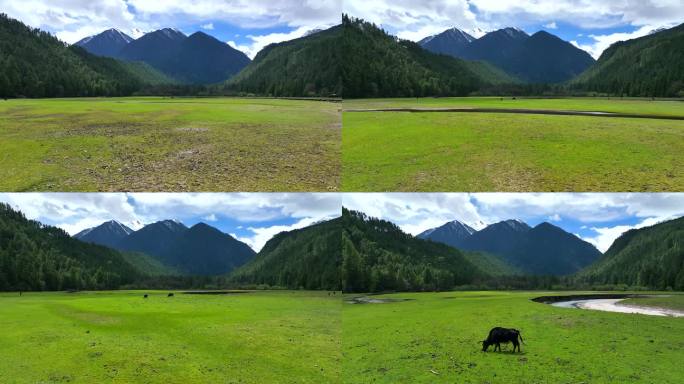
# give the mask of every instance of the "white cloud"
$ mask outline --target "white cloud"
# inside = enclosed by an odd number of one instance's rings
[[[304,36],[309,31],[316,29],[311,26],[303,26],[286,33],[274,33],[263,35],[247,35],[246,37],[251,40],[251,44],[238,46],[232,41],[227,42],[235,48],[241,50],[251,58],[253,58],[258,52],[269,44],[292,40]]]
[[[40,221],[44,223],[57,226],[72,234],[76,233],[84,229],[101,224],[102,222],[114,219],[133,228],[140,225],[141,217],[127,200],[125,194],[109,193],[78,194],[73,193],[9,193],[0,195],[0,201],[5,202],[24,213],[27,218]]]
[[[252,47],[249,45],[240,45],[236,43],[237,42],[230,40],[232,41],[227,41],[227,44],[236,49],[246,54],[251,58],[253,59],[255,54],[253,51]]]
[[[498,22],[561,21],[584,28],[606,28],[625,24],[637,26],[678,22],[684,19],[684,9],[680,0],[557,0],[551,1],[529,0],[508,1],[492,0],[471,0],[470,2],[480,13],[482,18],[486,20],[497,20]]]
[[[209,23],[201,25],[201,28],[207,30],[214,30],[214,24],[212,23]]]
[[[124,0],[102,0],[98,1],[76,0],[34,0],[28,1],[0,0],[0,9],[11,17],[16,18],[31,26],[51,31],[59,38],[69,43],[73,43],[85,37],[113,27],[117,28],[133,36],[136,28],[148,28],[149,23],[137,20],[134,14],[130,12]]]
[[[562,218],[557,213],[548,217],[548,220],[554,222],[558,222],[562,221]]]
[[[214,222],[218,220],[216,215],[212,213],[212,214],[206,216],[202,218],[203,220],[211,222]]]
[[[545,28],[550,29],[556,29],[558,28],[556,22],[551,22],[549,23],[544,25]]]
[[[260,0],[63,0],[0,0],[0,9],[11,17],[16,18],[31,26],[51,31],[58,37],[68,43],[74,43],[83,38],[110,28],[117,28],[134,37],[140,37],[139,30],[152,30],[164,27],[179,27],[201,24],[204,29],[211,29],[213,22],[220,21],[243,28],[269,28],[277,26],[285,26],[295,29],[304,28],[308,30],[318,27],[340,24],[341,0],[323,0],[319,1],[299,0],[282,0],[278,1]]]
[[[401,38],[416,41],[428,36],[436,34],[454,26],[464,30],[469,30],[486,25],[477,21],[466,0],[429,0],[420,2],[405,0],[392,1],[388,0],[377,0],[373,1],[359,0],[346,0],[343,4],[343,11],[351,16],[359,17],[382,26]]]

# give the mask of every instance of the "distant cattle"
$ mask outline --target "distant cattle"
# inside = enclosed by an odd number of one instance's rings
[[[144,298],[147,299],[148,298],[148,294],[144,294]]]
[[[166,296],[169,297],[174,297],[174,293],[170,293]]]
[[[513,345],[513,353],[517,349],[520,353],[520,342],[524,342],[519,330],[497,327],[491,329],[487,338],[482,341],[482,352],[487,351],[488,347],[494,344],[494,351],[498,350],[501,351],[500,343],[507,343],[511,342]]]

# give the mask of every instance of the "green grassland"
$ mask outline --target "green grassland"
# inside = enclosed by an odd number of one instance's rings
[[[165,292],[151,292],[149,299],[143,299],[142,292],[122,291],[93,293],[48,293],[0,294],[0,382],[4,384],[23,383],[311,383],[339,383],[341,373],[341,302],[339,296],[329,297],[326,292],[262,292],[222,295],[192,295],[177,293],[169,299]]]
[[[659,116],[684,116],[684,100],[656,100],[633,98],[529,98],[495,97],[448,97],[444,98],[409,98],[344,100],[344,110],[355,109],[415,108],[502,108],[556,110],[585,111],[593,111],[619,113],[648,114]]]
[[[340,180],[341,132],[339,104],[319,101],[234,98],[152,98],[103,98],[0,101],[0,190],[25,191],[330,191],[338,189]]]
[[[628,118],[496,113],[477,113],[345,112],[343,116],[342,190],[347,191],[591,191],[680,191],[684,185],[684,121]],[[684,102],[619,101],[567,100],[547,100],[510,100],[523,103],[521,108],[597,110],[637,113],[684,115]],[[428,103],[456,103],[453,99],[421,99],[411,104],[407,99],[345,102],[344,108],[436,107]],[[499,100],[464,98],[459,106],[490,107]],[[631,110],[627,105],[639,106]]]
[[[684,318],[677,318],[615,313],[556,307],[529,301],[544,293],[478,292],[445,292],[441,293],[406,293],[373,297],[378,298],[402,298],[411,300],[377,304],[343,304],[342,328],[343,372],[346,382],[353,383],[636,383],[680,383],[684,370],[681,365],[681,352],[684,347]],[[522,353],[512,353],[512,345],[502,346],[502,352],[481,352],[481,342],[494,325],[519,329],[523,337]]]

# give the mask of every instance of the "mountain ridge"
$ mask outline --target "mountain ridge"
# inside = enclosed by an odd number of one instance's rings
[[[481,37],[467,42],[447,33],[449,30],[433,36],[430,40],[423,39],[419,43],[424,48],[433,52],[445,54],[455,57],[470,60],[480,60],[485,61],[528,83],[561,83],[574,78],[579,75],[594,63],[594,59],[584,51],[546,31],[542,30],[530,35],[518,28],[508,27],[487,33]],[[435,44],[435,38],[439,43]]]
[[[419,237],[429,240],[443,243],[464,251],[481,252],[500,256],[504,261],[524,272],[536,275],[569,275],[578,271],[597,260],[600,256],[600,252],[592,245],[559,227],[545,221],[532,228],[519,219],[510,219],[494,223],[480,230],[467,235],[463,233],[453,234],[443,229],[445,225],[420,233]]]
[[[124,252],[135,252],[144,254],[149,256],[166,266],[187,275],[219,275],[228,273],[249,261],[256,253],[247,245],[228,234],[222,232],[216,228],[201,222],[189,227],[176,220],[161,220],[144,226],[136,231],[132,231],[123,237],[120,233],[106,232],[112,225],[112,221],[105,222],[99,226],[82,231],[74,237],[87,241],[108,246]],[[102,232],[110,234],[109,238],[103,238]]]
[[[172,28],[163,28],[146,33],[137,39],[133,39],[117,30],[111,29],[83,39],[76,44],[94,54],[132,62],[144,62],[179,82],[190,84],[210,84],[222,82],[236,74],[249,64],[250,60],[244,53],[202,31],[195,32],[188,36],[178,29]]]

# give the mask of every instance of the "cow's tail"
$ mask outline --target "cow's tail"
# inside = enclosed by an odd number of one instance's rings
[[[516,329],[513,330],[517,333],[517,334],[520,339],[520,341],[524,344],[525,344],[522,336],[520,331]]]

